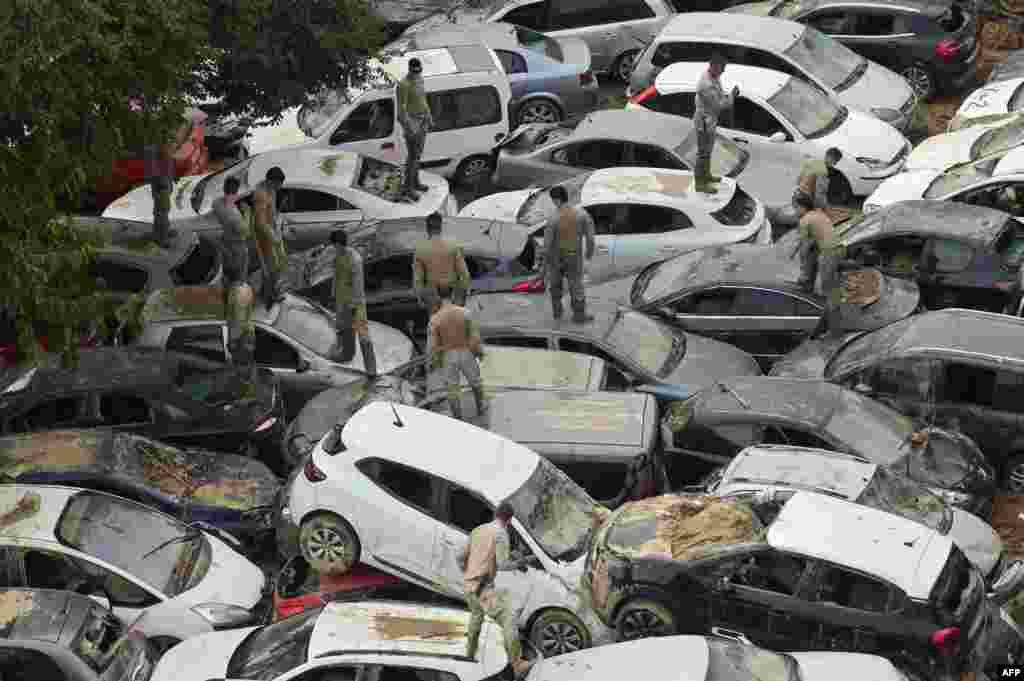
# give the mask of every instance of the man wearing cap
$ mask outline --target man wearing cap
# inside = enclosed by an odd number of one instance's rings
[[[451,302],[451,288],[441,287],[439,291],[441,305],[431,318],[428,327],[428,344],[427,353],[431,360],[431,368],[441,369],[452,415],[456,419],[462,420],[460,378],[465,375],[473,393],[479,416],[487,412],[487,404],[483,389],[478,358],[484,357],[479,331],[468,310]]]
[[[366,371],[372,376],[376,375],[376,365],[374,349],[369,335],[365,296],[364,270],[361,256],[355,249],[348,246],[347,233],[340,229],[332,232],[330,239],[336,250],[335,260],[334,291],[336,315],[337,349],[333,356],[336,361],[346,363],[353,359],[355,350],[354,337],[358,337]]]
[[[278,225],[277,194],[285,182],[285,173],[276,165],[268,170],[264,180],[256,186],[253,196],[254,207],[253,230],[261,260],[263,275],[261,297],[268,307],[284,299],[281,283],[282,274],[287,266],[287,254]]]
[[[461,248],[451,241],[441,238],[442,226],[442,216],[435,211],[426,218],[427,238],[420,241],[415,248],[414,261],[414,277],[413,286],[421,303],[428,309],[428,314],[432,315],[440,305],[438,290],[442,287],[453,288],[453,299],[456,305],[464,305],[470,285],[470,277]]]
[[[709,67],[702,75],[698,83],[695,101],[695,109],[693,121],[697,132],[697,154],[695,168],[695,191],[709,193],[715,192],[714,184],[722,179],[711,175],[710,162],[719,118],[722,111],[733,107],[735,99],[739,92],[738,86],[734,86],[730,94],[726,97],[720,78],[726,67],[725,59],[719,52],[711,55]]]
[[[407,158],[403,190],[403,194],[411,200],[418,200],[420,192],[427,192],[428,188],[419,181],[419,161],[424,147],[426,135],[433,127],[434,123],[426,95],[422,72],[422,62],[417,58],[411,58],[408,64],[408,74],[397,84],[397,118],[404,130]]]
[[[559,320],[563,315],[563,278],[568,280],[574,323],[585,323],[593,320],[593,316],[587,314],[583,281],[583,259],[592,260],[595,247],[595,229],[593,220],[585,210],[569,206],[567,190],[558,184],[549,189],[550,197],[558,212],[549,219],[544,229],[545,240],[544,259],[551,296],[554,319]]]
[[[241,184],[237,177],[228,177],[224,183],[224,196],[216,199],[212,204],[213,212],[222,228],[221,248],[223,253],[224,285],[235,281],[227,278],[236,274],[243,279],[247,277],[249,270],[248,264],[250,233],[247,215],[242,214],[238,201],[238,190]]]

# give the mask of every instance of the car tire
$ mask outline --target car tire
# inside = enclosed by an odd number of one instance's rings
[[[642,597],[631,600],[622,606],[617,616],[615,624],[619,641],[633,640],[655,636],[665,636],[677,634],[678,629],[675,616],[669,608],[656,600],[649,598]]]
[[[903,67],[900,71],[900,75],[905,78],[919,98],[926,101],[935,95],[936,91],[936,87],[935,78],[930,68],[925,64],[920,62],[916,62]]]
[[[1012,494],[1024,494],[1024,453],[1018,452],[1011,456],[1003,468],[1003,486],[1005,490]]]
[[[493,165],[491,157],[486,155],[475,155],[462,160],[457,168],[454,178],[458,184],[473,186],[490,177],[493,170]]]
[[[149,639],[149,641],[153,646],[158,658],[163,656],[166,652],[181,642],[181,640],[170,636],[158,636]]]
[[[318,513],[303,521],[300,528],[299,545],[301,555],[314,570],[323,575],[342,575],[350,571],[353,566],[359,562],[361,551],[359,539],[349,523],[339,516],[329,513]]]
[[[516,126],[534,123],[559,123],[566,117],[558,104],[546,98],[536,97],[525,101],[518,106]]]
[[[571,612],[551,609],[543,611],[536,616],[530,628],[529,638],[533,645],[543,653],[545,659],[554,656],[591,647],[590,632],[579,618]]]
[[[620,82],[628,84],[634,68],[634,63],[639,53],[639,50],[628,50],[619,56],[614,62],[610,71],[611,76]]]

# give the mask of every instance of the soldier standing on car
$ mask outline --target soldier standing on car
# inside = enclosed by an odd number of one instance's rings
[[[453,288],[453,299],[456,305],[464,305],[470,285],[470,278],[461,247],[452,242],[441,238],[442,226],[442,216],[435,211],[426,218],[427,239],[421,240],[415,248],[413,286],[420,300],[428,309],[428,314],[433,314],[441,304],[438,290],[442,287]]]
[[[158,240],[164,240],[174,236],[175,232],[170,227],[169,214],[171,206],[171,198],[176,175],[174,155],[177,145],[173,142],[150,146],[146,150],[146,179],[150,186],[153,203],[154,234]],[[160,245],[165,246],[168,244],[164,241]]]
[[[593,316],[586,314],[583,279],[584,243],[586,260],[592,260],[595,247],[595,228],[591,216],[584,210],[569,206],[567,193],[564,187],[556,185],[549,190],[549,194],[558,211],[545,225],[545,241],[544,256],[552,302],[553,316],[557,320],[563,317],[563,278],[568,280],[574,322],[583,323],[593,320]]]
[[[427,99],[422,74],[422,62],[417,58],[409,59],[407,76],[397,84],[397,117],[404,130],[407,157],[403,191],[405,196],[414,201],[419,199],[419,192],[426,192],[428,188],[419,181],[419,162],[424,146],[427,133],[433,128],[434,123]]]
[[[252,319],[252,314],[255,301],[255,293],[248,283],[240,278],[239,273],[232,273],[233,283],[225,285],[225,317],[228,328],[228,348],[233,364],[240,369],[252,369],[255,345],[255,331]]]
[[[235,177],[228,177],[224,183],[224,196],[215,200],[212,205],[213,211],[222,228],[221,246],[223,254],[225,285],[235,282],[229,278],[229,271],[233,277],[236,273],[244,280],[249,272],[248,264],[249,246],[251,235],[248,222],[248,216],[243,215],[238,204],[238,190],[241,182]]]
[[[516,612],[508,603],[508,591],[495,589],[494,583],[498,571],[525,570],[521,563],[510,559],[510,542],[507,527],[514,514],[511,504],[506,500],[498,505],[492,522],[478,526],[472,531],[467,546],[460,551],[457,560],[464,572],[464,586],[466,598],[472,615],[469,623],[467,657],[475,659],[480,633],[485,615],[496,621],[501,628],[508,659],[517,678],[525,676],[532,663],[522,658]]]
[[[264,180],[257,185],[253,194],[254,207],[253,230],[261,260],[263,277],[261,289],[261,297],[267,306],[285,299],[280,280],[287,265],[287,254],[277,222],[277,194],[285,180],[285,173],[276,165],[268,170]]]
[[[799,231],[800,239],[798,245],[801,261],[800,287],[809,292],[816,291],[822,295],[829,296],[836,290],[838,283],[838,270],[840,250],[835,242],[834,227],[832,221],[824,211],[814,207],[812,198],[804,193],[793,197],[799,220]]]
[[[723,110],[732,108],[736,97],[739,93],[739,86],[735,86],[727,97],[719,80],[726,67],[725,58],[717,52],[711,55],[708,69],[700,78],[697,88],[695,103],[694,123],[697,133],[697,152],[695,172],[695,191],[709,193],[716,191],[713,185],[722,179],[711,175],[710,165],[719,117]]]
[[[361,256],[355,249],[348,246],[347,232],[340,229],[332,232],[330,240],[336,248],[334,282],[334,290],[336,314],[337,350],[333,358],[343,364],[353,360],[355,349],[354,337],[358,337],[366,372],[372,376],[376,375],[375,353],[369,333],[365,296],[364,270]]]
[[[473,393],[479,416],[485,414],[488,408],[482,385],[479,362],[483,355],[479,331],[468,310],[451,302],[451,288],[440,287],[441,306],[431,317],[428,327],[428,355],[431,359],[431,368],[441,369],[452,415],[456,419],[462,420],[460,378],[464,375]]]

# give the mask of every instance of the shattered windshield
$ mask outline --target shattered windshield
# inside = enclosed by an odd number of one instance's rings
[[[294,300],[283,306],[273,326],[286,336],[305,346],[321,357],[328,356],[337,338],[334,321],[321,311],[311,305],[303,304]]]
[[[858,503],[901,516],[943,533],[952,525],[952,513],[943,501],[919,483],[905,476],[897,475],[884,467],[877,467],[873,477],[858,499]]]
[[[113,565],[169,596],[174,596],[186,590],[195,579],[194,570],[202,562],[208,568],[211,549],[204,535],[193,533],[183,524],[171,518],[119,498],[88,492],[81,492],[72,497],[62,514],[55,533],[62,543]]]
[[[546,459],[541,459],[531,477],[508,499],[514,510],[515,516],[548,555],[561,562],[571,562],[586,553],[593,525],[592,516],[595,503],[586,492]]]
[[[681,332],[660,323],[648,316],[638,312],[620,312],[604,339],[634,363],[660,378],[666,377],[682,359],[685,354],[685,335]]]
[[[829,97],[826,93],[810,83],[797,77],[791,77],[783,87],[766,102],[777,110],[807,138],[819,137],[839,124],[848,114],[847,110]]]
[[[708,637],[709,656],[708,671],[704,681],[796,681],[800,681],[797,663],[791,656],[737,643]]]
[[[927,446],[920,450],[905,448],[905,457],[891,467],[895,470],[932,487],[955,488],[972,474],[972,465],[958,442],[948,437],[937,436],[931,431]]]
[[[953,192],[967,188],[991,177],[994,170],[999,161],[998,157],[975,164],[959,167],[937,176],[923,193],[923,199],[940,199]]]
[[[297,113],[297,124],[304,134],[312,138],[318,138],[325,133],[336,114],[345,107],[351,104],[351,100],[346,92],[339,90],[330,90],[318,96],[313,101],[303,105]]]
[[[229,661],[225,675],[230,678],[258,681],[269,681],[283,675],[307,661],[309,641],[323,608],[318,608],[298,614],[271,625],[260,628],[251,633],[237,648]]]
[[[122,627],[119,621],[103,608],[97,605],[90,607],[84,623],[72,645],[73,651],[95,671],[102,671],[101,663],[107,662],[104,658],[111,652],[122,631]]]
[[[557,213],[557,209],[550,197],[548,187],[536,190],[523,204],[520,208],[517,215],[517,222],[528,225],[534,225],[545,221]],[[582,187],[590,177],[590,173],[584,173],[559,184],[566,189],[568,196],[568,205],[576,205],[580,199]]]
[[[402,200],[401,186],[402,186],[403,169],[399,166],[363,155],[357,182],[357,186],[364,191],[389,202],[396,203]]]
[[[835,40],[815,29],[807,27],[799,39],[783,52],[809,73],[813,74],[833,90],[841,91],[852,85],[867,68],[867,60]]]
[[[1011,123],[988,130],[977,139],[972,146],[971,155],[972,160],[1007,151],[1024,143],[1024,120],[1016,119]]]
[[[746,166],[749,154],[730,139],[721,135],[717,135],[713,147],[711,161],[711,173],[720,177],[731,177],[742,168]],[[696,167],[697,143],[697,136],[695,128],[683,141],[676,150],[677,154],[692,167]]]
[[[854,448],[859,452],[869,453],[872,462],[887,466],[900,459],[905,452],[914,429],[913,420],[876,401],[852,391],[846,390],[840,392],[840,403],[826,426],[826,431],[836,440]]]

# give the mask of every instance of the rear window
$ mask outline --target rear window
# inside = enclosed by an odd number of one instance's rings
[[[377,197],[390,202],[398,202],[401,194],[402,174],[402,169],[392,164],[366,156],[362,156],[361,165],[357,183],[358,188]]]
[[[756,203],[754,199],[737,185],[733,196],[727,204],[721,209],[710,214],[722,224],[728,226],[740,226],[749,224],[753,220],[756,210]]]
[[[1011,112],[1015,112],[1024,109],[1024,84],[1022,84],[1017,87],[1008,104],[1008,110]]]
[[[522,47],[544,55],[552,59],[560,62],[564,61],[564,56],[557,41],[548,37],[542,33],[520,26],[516,26],[515,30],[518,44]]]
[[[171,270],[171,276],[176,285],[181,286],[204,285],[210,283],[216,275],[219,267],[219,255],[216,247],[210,241],[200,238],[183,261]]]

